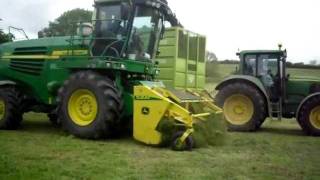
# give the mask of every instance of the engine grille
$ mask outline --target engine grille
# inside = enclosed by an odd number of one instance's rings
[[[47,54],[48,51],[46,47],[30,47],[26,48],[16,48],[13,53],[13,55],[43,55]]]
[[[30,59],[11,59],[10,66],[9,64],[10,69],[23,73],[39,76],[41,74],[44,64],[44,59],[36,59],[38,60]]]

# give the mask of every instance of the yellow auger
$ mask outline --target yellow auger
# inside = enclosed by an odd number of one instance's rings
[[[135,100],[134,101],[134,138],[138,141],[150,145],[161,145],[170,142],[174,150],[191,150],[194,145],[194,141],[191,136],[194,131],[194,124],[198,121],[206,121],[206,118],[213,114],[216,116],[222,117],[222,110],[213,104],[211,99],[207,96],[189,91],[167,90],[161,82],[141,82],[141,86],[135,86],[134,93]],[[166,130],[161,128],[161,124],[167,124],[171,124],[170,128]],[[201,108],[202,112],[199,112]]]

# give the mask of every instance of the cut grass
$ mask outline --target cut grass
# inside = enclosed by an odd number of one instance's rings
[[[281,122],[275,121],[267,121],[260,132],[254,133],[229,133],[225,145],[196,149],[192,152],[175,152],[165,148],[149,147],[136,142],[130,137],[113,140],[97,141],[81,140],[68,135],[58,129],[53,128],[45,116],[31,113],[26,116],[22,128],[18,131],[0,131],[0,179],[129,179],[320,179],[319,166],[320,158],[320,142],[318,138],[304,136],[295,121],[285,120]]]

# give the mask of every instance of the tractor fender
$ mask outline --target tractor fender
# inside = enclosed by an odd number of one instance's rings
[[[7,80],[0,80],[0,86],[12,85],[16,85],[17,84],[13,81]]]
[[[264,86],[261,81],[257,78],[252,76],[242,75],[232,75],[227,77],[222,81],[222,82],[217,85],[215,89],[217,90],[217,91],[221,89],[225,86],[232,83],[237,82],[241,82],[249,84],[257,88],[263,95],[267,103],[268,110],[270,118],[271,117],[273,116],[269,110],[271,106],[271,102],[266,90]]]
[[[320,92],[315,92],[317,93],[314,93],[310,95],[303,99],[301,103],[299,104],[296,114],[296,119],[298,119],[299,113],[303,105],[311,98],[315,97],[316,96],[320,96]]]

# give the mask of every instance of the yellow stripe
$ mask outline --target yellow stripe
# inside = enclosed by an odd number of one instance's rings
[[[60,59],[61,56],[81,55],[88,55],[88,50],[63,50],[59,51],[53,51],[52,55],[8,55],[6,54],[0,58],[3,59],[26,59],[39,60],[43,59],[52,60],[56,60]]]
[[[74,51],[70,50],[63,50],[61,51],[53,51],[52,55],[55,56],[63,56],[78,55],[88,55],[88,50],[72,50]]]
[[[0,58],[5,59],[31,59],[35,60],[40,59],[38,60],[43,59],[48,59],[55,60],[60,58],[60,56],[56,56],[40,55],[13,55],[11,56],[3,56]]]

